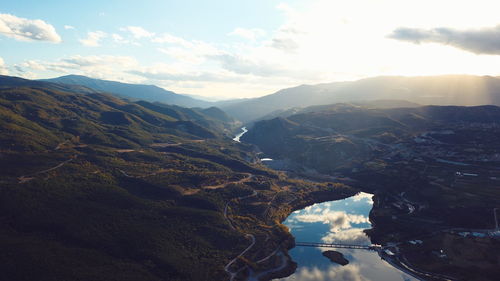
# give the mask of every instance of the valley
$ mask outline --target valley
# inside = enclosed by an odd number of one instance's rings
[[[0,192],[2,261],[1,270],[9,280],[78,280],[199,280],[207,275],[213,280],[243,280],[251,275],[266,278],[286,276],[294,268],[287,255],[287,249],[293,246],[293,238],[280,223],[293,209],[319,201],[333,200],[353,195],[357,190],[342,184],[315,183],[291,179],[256,162],[253,146],[233,141],[227,134],[233,125],[206,115],[201,111],[160,104],[153,105],[145,102],[132,103],[106,94],[85,94],[57,90],[40,82],[33,88],[29,80],[17,80],[15,87],[9,88],[6,80],[0,92],[1,138],[0,163],[2,167]]]
[[[2,244],[10,258],[4,260],[2,271],[15,280],[31,280],[35,271],[39,280],[91,278],[95,280],[197,280],[207,275],[214,280],[269,280],[289,276],[298,267],[289,252],[295,245],[295,239],[283,223],[293,212],[317,203],[348,198],[362,191],[373,194],[373,207],[369,213],[371,228],[364,231],[372,244],[381,245],[380,257],[407,274],[428,280],[476,280],[478,267],[486,278],[496,277],[498,261],[493,253],[499,246],[496,210],[499,201],[500,155],[496,142],[500,135],[500,108],[493,106],[462,107],[452,106],[422,106],[394,101],[336,104],[289,110],[239,129],[240,123],[217,108],[187,108],[155,102],[131,101],[77,86],[68,86],[39,81],[5,78],[0,91],[1,137],[0,162],[2,166]],[[38,263],[36,271],[17,268],[30,268],[38,257],[51,262]],[[96,257],[107,261],[99,271],[92,263]],[[388,104],[412,105],[407,108],[387,107]],[[55,259],[49,259],[54,251],[59,253]]]
[[[467,281],[494,281],[500,278],[500,28],[498,0],[460,1],[447,0],[433,1],[363,0],[143,1],[121,0],[51,1],[3,1],[0,8],[0,281]]]
[[[401,109],[366,109],[343,105],[327,110],[293,115],[284,119],[279,118],[256,123],[242,139],[257,144],[267,156],[287,164],[282,167],[289,175],[320,180],[328,179],[346,184],[374,194],[374,205],[369,217],[373,227],[366,231],[373,243],[392,247],[391,251],[399,257],[395,264],[424,274],[416,274],[425,279],[442,280],[439,276],[448,276],[460,280],[493,280],[498,273],[498,258],[494,253],[498,251],[500,233],[496,225],[497,221],[494,211],[500,202],[498,157],[499,151],[496,142],[500,133],[498,121],[499,107],[429,107]]]

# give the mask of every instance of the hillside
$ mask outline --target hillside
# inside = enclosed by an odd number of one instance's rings
[[[25,87],[40,87],[48,89],[64,91],[68,91],[74,93],[88,94],[91,93],[97,93],[98,91],[79,85],[71,85],[55,83],[42,81],[31,80],[18,77],[8,76],[4,75],[0,75],[0,88]]]
[[[250,125],[258,121],[272,119],[278,117],[285,118],[297,114],[302,113],[306,113],[322,111],[333,110],[342,106],[362,107],[368,109],[379,109],[402,108],[412,108],[422,106],[418,104],[402,100],[371,100],[369,101],[360,101],[341,104],[337,103],[335,104],[319,105],[304,107],[295,107],[288,109],[283,109],[274,111],[264,116],[257,119],[250,123]]]
[[[200,110],[146,102],[133,103],[107,94],[95,93],[82,94],[52,89],[50,83],[13,79],[17,86],[10,87],[6,83],[0,86],[0,200],[0,268],[2,280],[30,281],[69,280],[135,281],[146,280],[223,280],[231,276],[246,276],[251,273],[270,272],[276,277],[287,276],[294,267],[286,253],[293,245],[293,238],[280,223],[296,206],[351,196],[358,191],[340,184],[333,188],[326,183],[316,184],[290,179],[254,162],[253,146],[235,142],[226,136],[225,122],[232,121],[217,109]],[[294,195],[294,202],[274,200],[278,193],[285,198]],[[256,246],[246,250],[251,236]],[[284,261],[287,266],[274,269],[275,265]],[[237,258],[244,250],[246,259]]]
[[[214,129],[224,134],[231,135],[234,130],[238,128],[241,124],[237,121],[218,108],[214,107],[202,108],[187,108],[179,106],[166,104],[158,102],[149,102],[141,100],[134,102],[130,102],[150,110],[165,114],[179,121],[194,121],[208,129]],[[25,79],[17,77],[5,76],[0,76],[0,89],[4,88],[23,87],[60,91],[68,93],[89,95],[94,94],[92,97],[105,96],[109,97],[107,101],[101,101],[106,104],[115,103],[124,103],[118,98],[112,98],[109,94],[104,93],[100,90],[96,90],[80,85],[67,84]],[[120,97],[120,94],[113,94],[113,96]],[[127,110],[135,110],[131,108]]]
[[[324,105],[343,102],[362,102],[378,100],[403,100],[424,105],[451,105],[470,106],[491,104],[500,106],[500,78],[487,76],[449,75],[447,76],[410,77],[402,77],[394,76],[369,78],[350,82],[338,82],[326,84],[306,85],[281,90],[273,94],[262,97],[220,107],[227,113],[244,122],[252,121],[278,110],[283,110],[295,107],[306,107],[314,105]]]
[[[423,132],[437,130],[442,127],[449,129],[456,129],[464,124],[497,124],[500,119],[500,108],[495,106],[462,107],[452,106],[430,106],[406,108],[374,109],[346,104],[337,104],[333,105],[307,108],[285,118],[281,117],[256,122],[252,128],[242,137],[242,141],[252,143],[258,146],[261,150],[272,158],[282,159],[287,158],[324,173],[331,174],[338,170],[354,168],[376,155],[382,147],[386,147],[409,141]],[[489,137],[481,142],[488,142],[493,139]],[[477,137],[483,135],[476,133]]]
[[[413,272],[425,280],[495,280],[500,272],[500,261],[495,253],[500,251],[496,212],[500,202],[500,150],[497,143],[500,138],[500,107],[488,105],[471,107],[449,106],[427,106],[410,108],[376,109],[339,104],[330,106],[321,111],[303,112],[283,118],[259,121],[242,137],[242,141],[256,144],[269,159],[264,162],[267,166],[287,171],[289,175],[316,180],[329,180],[346,183],[373,194],[373,207],[370,212],[371,229],[365,231],[369,236],[372,243],[388,246],[395,255],[381,256],[402,268],[411,267]]]
[[[106,80],[96,79],[78,75],[69,75],[56,78],[40,80],[43,81],[69,85],[80,85],[100,92],[104,92],[114,94],[134,100],[143,100],[151,102],[157,102],[188,107],[210,107],[213,103],[196,99],[183,95],[178,94],[153,85],[132,84]]]

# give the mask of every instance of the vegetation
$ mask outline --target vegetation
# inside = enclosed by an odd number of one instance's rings
[[[89,91],[85,95],[26,80],[15,80],[15,87],[4,86],[0,91],[0,164],[2,168],[0,180],[0,268],[2,280],[221,280],[229,278],[223,267],[248,247],[247,234],[255,235],[256,245],[229,268],[233,272],[239,271],[240,277],[249,274],[249,269],[266,270],[279,263],[279,258],[273,256],[261,263],[256,262],[279,248],[285,251],[293,245],[293,239],[280,222],[297,203],[310,203],[322,196],[337,197],[346,196],[354,191],[345,186],[334,187],[290,180],[282,175],[257,164],[252,164],[254,147],[234,142],[226,137],[231,120],[217,109],[189,109],[145,102],[130,102],[108,95]],[[283,276],[288,272],[283,271],[276,276]]]
[[[396,245],[397,258],[389,257],[396,263],[404,263],[417,270],[459,278],[463,280],[496,280],[500,261],[492,254],[500,249],[493,210],[499,206],[500,201],[498,164],[500,160],[497,142],[500,136],[500,108],[495,106],[460,107],[456,106],[432,106],[397,109],[377,109],[342,104],[321,107],[321,111],[306,109],[291,116],[259,121],[243,136],[244,140],[258,145],[267,156],[288,164],[285,168],[295,173],[316,178],[320,177],[311,170],[334,176],[336,180],[347,183],[374,194],[374,206],[370,213],[370,220],[375,227],[367,231],[373,244]]]

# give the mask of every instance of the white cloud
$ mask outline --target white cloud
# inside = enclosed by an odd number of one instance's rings
[[[294,39],[290,38],[274,38],[273,37],[271,46],[274,48],[289,52],[292,52],[298,49],[299,47],[299,45]]]
[[[127,44],[131,43],[131,41],[126,39],[122,36],[116,33],[113,33],[111,36],[111,37],[115,43],[122,44]]]
[[[158,63],[148,67],[144,67],[128,71],[128,73],[138,75],[148,79],[179,82],[197,82],[201,81],[220,82],[242,82],[246,79],[244,77],[236,76],[234,74],[222,71],[212,72],[204,71],[206,72],[197,71],[190,69],[182,69],[182,67],[174,66],[162,63]]]
[[[0,75],[8,75],[8,72],[4,62],[2,58],[0,56]]]
[[[318,79],[321,75],[316,71],[292,67],[294,58],[281,50],[272,47],[266,42],[258,46],[252,46],[240,45],[238,49],[222,45],[223,49],[207,42],[196,40],[188,40],[171,34],[166,33],[157,36],[151,40],[154,43],[163,44],[165,45],[156,49],[175,61],[175,63],[189,66],[210,67],[210,73],[224,73],[224,79],[220,79],[221,75],[200,75],[204,78],[212,77],[219,82],[223,81],[232,83],[234,76],[239,77],[243,80],[253,80],[254,83],[267,83],[266,87],[267,91],[258,91],[261,93],[267,93],[291,84],[284,84],[282,80],[287,80],[289,83],[295,79],[296,83],[301,83],[310,82],[310,79]],[[195,81],[200,81],[199,69],[191,69],[195,75],[190,75],[174,76],[177,77],[196,78]],[[299,32],[290,28],[282,33],[287,33],[294,34]],[[141,74],[144,75],[159,77],[157,73],[152,74],[148,71]],[[167,75],[160,75],[170,80],[172,77],[170,73]],[[232,72],[232,77],[227,78],[229,72]],[[242,93],[241,88],[237,92]],[[252,95],[257,94],[253,90]],[[231,91],[235,92],[236,87]]]
[[[128,26],[120,29],[121,30],[130,32],[135,39],[148,38],[152,37],[156,34],[155,33],[150,32],[143,28],[138,26]]]
[[[150,40],[155,43],[170,44],[187,49],[191,51],[195,52],[200,55],[214,55],[222,52],[216,47],[209,43],[203,41],[197,40],[189,40],[169,34],[165,33]]]
[[[38,70],[42,71],[46,70],[46,67],[41,63],[37,61],[33,60],[27,60],[20,65],[20,68],[18,65],[18,70],[22,71],[22,69],[27,69],[25,68],[32,70]]]
[[[161,52],[156,61],[169,65],[169,69],[148,64],[130,68],[114,69],[102,65],[86,66],[76,65],[63,59],[50,63],[51,70],[89,72],[93,70],[123,79],[140,79],[150,82],[157,82],[176,91],[208,95],[212,94],[239,97],[253,97],[271,93],[283,88],[298,85],[357,79],[370,76],[385,75],[428,75],[452,73],[465,73],[485,75],[499,75],[500,56],[488,55],[478,56],[463,49],[477,50],[477,46],[469,46],[470,42],[456,41],[467,48],[458,49],[436,43],[415,45],[386,37],[400,26],[412,27],[419,31],[428,31],[440,26],[448,27],[455,31],[466,31],[497,26],[500,2],[496,0],[461,1],[451,0],[429,0],[413,1],[387,0],[357,0],[347,1],[311,0],[278,5],[276,12],[281,14],[276,18],[284,18],[282,24],[274,29],[236,28],[228,35],[249,39],[227,44],[184,38],[166,33],[156,34],[140,26],[127,26],[106,34],[102,31],[92,32],[80,42],[89,46],[99,46],[105,37],[120,51],[118,44],[142,44],[143,52]],[[38,36],[29,29],[20,31],[20,26],[37,26],[44,30],[42,23],[18,18],[8,15],[0,15],[0,33],[21,40],[42,40],[56,42],[61,40],[54,30],[53,35]],[[499,30],[494,29],[495,33],[490,32],[481,37],[495,47],[494,53],[498,53],[498,39],[488,34],[497,35]],[[460,33],[453,37],[441,36],[440,42],[449,38],[455,40]],[[14,67],[9,65],[9,72],[14,73]],[[193,83],[199,88],[191,91]],[[241,79],[242,83],[237,83],[234,79]],[[31,68],[40,67],[32,63]]]
[[[170,47],[168,48],[158,48],[157,50],[164,54],[165,54],[179,61],[190,62],[188,63],[198,64],[204,61],[204,58],[197,55],[190,51],[189,49],[177,47]]]
[[[295,10],[291,8],[289,4],[282,2],[275,7],[279,10],[282,11],[287,14],[290,15],[291,15],[295,14]]]
[[[90,56],[83,56],[78,55],[68,57],[55,61],[44,61],[28,60],[16,66],[19,74],[25,73],[33,70],[38,71],[51,71],[60,74],[79,74],[96,78],[130,82],[139,82],[145,79],[137,79],[137,76],[129,74],[125,71],[137,68],[138,64],[137,60],[133,57],[125,56],[100,55]]]
[[[280,4],[279,9],[284,12],[287,20],[276,32],[269,45],[285,52],[295,58],[293,67],[300,69],[312,67],[322,72],[322,81],[352,80],[364,77],[382,75],[430,75],[452,73],[462,73],[498,75],[498,70],[492,65],[500,63],[500,58],[495,58],[495,63],[487,63],[476,55],[434,44],[412,45],[389,39],[385,37],[400,26],[410,26],[419,31],[427,31],[440,26],[448,26],[452,28],[443,31],[467,31],[468,38],[462,38],[463,32],[456,32],[450,36],[441,34],[439,38],[434,40],[477,52],[498,53],[498,42],[493,35],[498,34],[495,28],[488,29],[483,27],[498,25],[498,16],[496,12],[500,7],[500,2],[492,0],[464,1],[445,0],[439,1],[425,0],[412,2],[395,0],[360,0],[344,1],[314,0],[298,8],[294,5]],[[473,43],[471,37],[475,40],[480,38],[481,44]],[[333,72],[342,72],[346,74],[340,76]],[[428,61],[432,61],[432,67],[429,67]]]
[[[206,61],[207,57],[216,55],[220,52],[217,49],[207,44],[201,43],[195,44],[190,44],[190,47],[184,47],[178,46],[163,48],[158,48],[157,50],[164,54],[165,54],[175,59],[180,62],[192,64],[200,64]]]
[[[100,40],[108,36],[107,35],[105,32],[101,31],[96,31],[92,32],[88,32],[87,34],[87,38],[83,39],[80,39],[79,42],[83,44],[85,46],[92,47],[96,47],[100,46]]]
[[[228,35],[233,36],[237,36],[250,40],[255,40],[265,35],[266,33],[264,30],[256,28],[249,29],[243,28],[239,28],[240,27],[237,28],[228,34]]]
[[[130,67],[135,66],[138,64],[136,59],[128,56],[117,56],[107,55],[95,56],[97,55],[91,56],[83,56],[77,55],[67,58],[63,59],[62,61],[81,67],[105,66],[114,67]]]
[[[191,47],[192,45],[190,42],[182,38],[166,33],[152,39],[152,42],[157,43],[162,43],[177,44],[186,47]]]
[[[13,15],[7,14],[0,14],[0,33],[1,33],[8,37],[23,41],[45,41],[55,43],[59,43],[62,41],[60,37],[53,26],[47,23],[42,20],[33,20],[22,18],[17,17]]]
[[[75,27],[70,25],[64,25],[64,29],[67,30],[75,29]]]
[[[113,36],[112,37],[114,41],[119,41],[117,42],[124,40],[124,38],[120,35],[115,33],[111,35]]]
[[[388,37],[393,39],[410,42],[417,44],[424,43],[435,43],[453,46],[477,54],[481,54],[500,55],[500,25],[492,27],[486,27],[478,29],[464,30],[458,30],[453,28],[443,27],[430,29],[414,28],[396,28]]]
[[[286,71],[286,70],[277,65],[270,64],[263,61],[254,61],[249,58],[244,57],[230,54],[219,54],[221,55],[212,56],[211,58],[220,62],[223,68],[238,74],[248,74],[260,76],[279,75]]]
[[[162,34],[162,35],[152,39],[152,42],[156,43],[165,44],[168,46],[164,47],[160,47],[156,49],[181,63],[185,63],[195,65],[199,65],[206,61],[208,57],[217,55],[222,54],[221,50],[211,44],[198,40],[188,40],[169,34]]]

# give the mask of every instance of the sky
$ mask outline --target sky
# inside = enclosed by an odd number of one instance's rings
[[[181,0],[114,0],[100,1],[17,0],[0,3],[0,74],[24,77],[31,79],[49,78],[72,74],[131,83],[154,84],[175,92],[215,98],[232,98],[255,97],[270,94],[284,88],[300,85],[352,80],[381,75],[401,75],[410,76],[450,74],[500,75],[500,0],[459,1],[455,0],[280,0]]]

